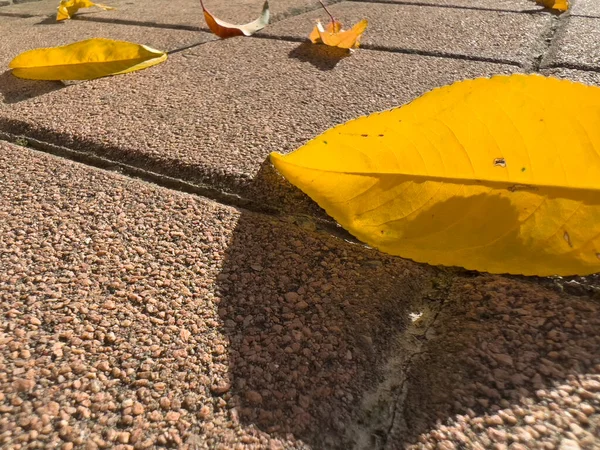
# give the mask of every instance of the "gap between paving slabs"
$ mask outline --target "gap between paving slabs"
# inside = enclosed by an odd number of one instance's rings
[[[580,17],[566,15],[560,18],[559,25],[552,43],[542,62],[542,68],[546,68],[563,67],[567,68],[600,72],[600,46],[597,44],[600,39],[600,17],[594,18]]]

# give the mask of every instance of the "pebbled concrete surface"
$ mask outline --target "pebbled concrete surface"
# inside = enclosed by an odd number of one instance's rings
[[[360,51],[347,58],[322,46],[261,39],[236,38],[207,44],[171,56],[167,62],[155,68],[114,78],[99,79],[50,92],[26,91],[31,98],[27,100],[20,89],[21,84],[10,78],[3,89],[6,103],[0,110],[0,130],[27,135],[150,169],[157,172],[204,184],[271,204],[297,210],[299,195],[281,183],[265,160],[271,151],[290,152],[330,127],[358,116],[400,105],[435,87],[461,79],[517,71],[515,67],[495,64],[371,51]],[[26,83],[32,89],[45,86]],[[58,117],[78,119],[58,121]]]
[[[549,67],[564,66],[577,69],[590,68],[590,69],[597,68],[600,64],[600,18],[578,17],[573,16],[565,19],[559,28],[556,36],[552,43],[552,47],[543,62],[543,67]]]
[[[433,448],[448,449],[468,448],[525,450],[530,449],[596,449],[600,443],[600,341],[596,332],[600,324],[600,302],[587,296],[577,297],[566,296],[541,287],[527,280],[521,281],[486,275],[471,278],[455,278],[449,287],[444,305],[434,325],[429,331],[421,353],[414,358],[398,420],[392,430],[386,448],[405,448],[397,443],[410,433],[417,442],[407,447],[412,450]]]
[[[600,72],[595,72],[576,70],[555,68],[553,69],[548,69],[542,70],[542,74],[549,76],[564,78],[580,82],[586,84],[600,86]]]
[[[200,29],[207,30],[199,0],[179,0],[175,2],[168,0],[157,0],[150,2],[143,2],[128,0],[107,0],[100,3],[117,8],[112,11],[104,11],[99,8],[88,8],[82,9],[74,16],[74,20],[119,24],[138,25],[150,28],[195,30]],[[244,0],[233,2],[225,2],[217,0],[205,0],[205,5],[210,12],[220,19],[234,23],[247,23],[257,18],[262,10],[264,0]],[[36,0],[35,3],[27,3],[5,7],[0,12],[0,18],[4,20],[31,17],[42,17],[51,23],[56,14],[57,2],[53,0]],[[314,0],[277,0],[270,3],[271,22],[312,9],[321,8],[320,4]],[[325,4],[331,3],[331,0],[326,0]]]
[[[365,2],[380,3],[386,3],[410,5],[435,6],[441,7],[462,8],[472,10],[488,10],[505,11],[534,12],[538,11],[542,8],[529,0],[504,0],[499,2],[498,0],[361,0]]]
[[[391,257],[261,215],[246,212],[0,142],[0,267],[0,445],[6,448],[45,446],[110,448],[333,448],[385,449],[480,448],[570,448],[595,449],[600,422],[600,358],[597,331],[600,303],[586,294],[575,298],[549,283],[436,269]]]
[[[21,82],[5,72],[0,79],[0,129],[170,174],[253,199],[256,205],[282,206],[286,214],[256,214],[0,142],[0,447],[5,448],[203,448],[394,449],[591,450],[600,447],[600,360],[598,336],[598,277],[577,281],[491,276],[458,270],[433,268],[389,257],[320,232],[319,210],[280,178],[264,160],[271,150],[290,151],[326,128],[356,116],[399,105],[436,86],[464,78],[516,71],[518,67],[442,58],[361,49],[348,57],[322,47],[263,37],[210,42],[171,55],[167,63],[140,73],[76,84]],[[370,28],[396,45],[418,35],[419,48],[430,48],[431,33],[411,29],[429,16],[469,37],[468,23],[477,37],[469,46],[519,58],[523,51],[545,52],[552,29],[504,42],[516,30],[536,30],[540,23],[566,23],[568,15],[550,19],[533,2],[513,0],[497,4],[488,0],[435,0],[436,6],[421,5],[430,0],[413,0],[392,5],[402,11],[419,9],[422,19],[401,30]],[[179,45],[189,38],[214,39],[194,30],[199,11],[190,0],[173,0],[178,7],[167,13],[164,0],[141,7],[120,0],[120,22],[110,13],[93,13],[63,26],[43,25],[45,13],[29,19],[1,14],[17,6],[0,9],[1,50],[108,30],[165,45]],[[251,20],[260,2],[249,0],[234,9],[231,3],[214,0],[206,5],[225,19]],[[590,70],[544,69],[543,73],[600,85],[597,63]],[[335,6],[342,11],[374,11],[376,23],[404,24],[375,11],[392,11],[375,3]],[[294,10],[286,0],[271,6],[279,17],[298,14],[315,3],[303,3]],[[571,14],[597,7],[590,1],[578,0]],[[310,25],[291,38],[304,40]],[[304,21],[309,14],[280,24]]]
[[[437,54],[457,55],[474,58],[485,58],[529,66],[533,60],[541,51],[539,44],[550,24],[551,15],[547,13],[533,14],[522,14],[507,12],[471,10],[467,14],[465,10],[450,8],[424,7],[415,5],[351,2],[343,2],[329,7],[330,12],[348,28],[353,24],[364,18],[369,20],[369,25],[360,42],[366,48],[372,47],[393,50],[423,52]],[[326,12],[317,10],[274,24],[262,33],[272,36],[301,39],[307,39],[317,20],[327,22]]]
[[[600,18],[600,5],[597,1],[593,0],[574,0],[570,12],[571,15],[589,16],[591,17]]]
[[[122,444],[144,449],[154,445],[184,448],[308,448],[346,448],[346,427],[360,412],[361,397],[382,375],[378,369],[410,324],[409,312],[426,307],[421,299],[435,270],[274,220],[73,163],[0,142],[0,297],[0,444],[4,449],[30,445],[77,447],[93,442],[101,448]]]
[[[175,29],[161,29],[157,32],[149,33],[147,27],[118,24],[93,22],[78,20],[72,20],[60,22],[50,21],[40,17],[30,18],[6,21],[0,21],[0,34],[4,37],[0,42],[0,62],[2,69],[0,88],[3,92],[10,83],[8,64],[14,57],[23,52],[31,49],[64,45],[78,41],[98,37],[128,41],[148,45],[159,50],[170,51],[217,39],[212,33]],[[41,84],[31,81],[27,84]]]

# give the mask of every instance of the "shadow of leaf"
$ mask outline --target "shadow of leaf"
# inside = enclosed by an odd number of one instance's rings
[[[289,434],[317,448],[350,448],[345,445],[348,425],[357,420],[363,393],[376,383],[397,340],[403,337],[416,302],[420,304],[423,290],[428,289],[427,282],[437,270],[381,254],[373,250],[264,216],[242,212],[228,245],[217,284],[220,299],[218,312],[223,324],[221,329],[229,343],[229,378],[231,386],[228,403],[237,410],[241,422],[277,436]],[[406,358],[405,352],[399,350],[396,358]]]
[[[297,440],[318,448],[429,448],[410,444],[418,439],[438,440],[440,426],[454,426],[458,414],[475,419],[466,431],[456,425],[458,440],[466,433],[483,448],[492,448],[486,428],[478,426],[489,416],[500,414],[516,418],[514,434],[535,435],[536,430],[521,421],[524,416],[545,413],[545,427],[550,430],[561,410],[552,410],[540,396],[559,397],[556,386],[571,385],[570,389],[579,391],[578,382],[600,371],[595,332],[600,324],[597,305],[589,298],[576,299],[539,285],[535,280],[504,277],[450,269],[441,271],[334,239],[305,228],[242,212],[227,249],[217,284],[221,297],[219,313],[229,343],[230,402],[239,413],[240,422],[271,434]],[[519,219],[513,206],[505,199],[496,197],[494,212],[488,219]],[[491,201],[481,196],[470,200],[453,198],[429,211],[435,215],[462,207],[461,202]],[[266,162],[255,182],[265,184],[276,177]],[[436,227],[426,216],[409,233]],[[285,196],[290,187],[273,184]],[[498,431],[511,424],[505,421]]]
[[[12,75],[10,69],[0,75],[0,94],[3,98],[3,102],[7,104],[16,103],[40,96],[44,95],[49,93],[66,87],[62,82],[58,81],[27,80],[18,78]]]
[[[288,56],[299,60],[303,62],[308,62],[320,70],[325,71],[332,70],[344,58],[351,54],[349,50],[336,47],[332,47],[320,44],[313,44],[309,42],[304,42],[289,52]]]

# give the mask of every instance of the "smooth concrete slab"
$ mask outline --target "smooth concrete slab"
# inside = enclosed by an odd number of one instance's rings
[[[549,67],[564,66],[575,69],[588,68],[595,70],[600,70],[600,17],[596,18],[571,16],[566,21],[559,29],[550,49],[543,62],[543,66]]]
[[[442,7],[457,8],[473,10],[490,10],[505,11],[524,12],[526,13],[539,11],[541,8],[530,0],[504,0],[500,1],[496,0],[362,0],[366,2],[381,3],[391,3],[411,5],[437,6]]]
[[[362,47],[412,52],[447,55],[480,59],[488,59],[517,64],[527,67],[543,52],[544,35],[549,32],[551,21],[551,14],[520,14],[498,11],[467,11],[460,9],[399,4],[352,2],[343,2],[329,7],[332,14],[348,28],[362,19],[368,19],[369,25],[361,41]],[[317,10],[276,23],[261,33],[272,36],[306,40],[317,20],[328,22],[328,17],[324,11]]]
[[[132,448],[347,448],[347,427],[361,412],[363,397],[383,375],[381,370],[393,349],[395,358],[406,358],[411,350],[398,348],[412,323],[410,313],[421,313],[435,307],[425,297],[436,271],[319,233],[312,233],[270,217],[243,212],[209,201],[0,142],[0,365],[0,447],[37,442],[46,448],[62,445]]]
[[[292,210],[299,208],[297,191],[284,184],[266,160],[271,151],[290,152],[327,129],[356,117],[401,105],[436,87],[462,79],[517,71],[516,67],[497,64],[373,51],[359,50],[348,56],[321,46],[264,39],[235,38],[211,43],[173,55],[162,65],[140,72],[86,82],[49,92],[40,84],[27,84],[32,89],[41,88],[38,96],[24,100],[22,96],[10,92],[11,78],[5,79],[5,104],[0,110],[0,130],[28,136],[193,182],[283,208],[287,201]]]

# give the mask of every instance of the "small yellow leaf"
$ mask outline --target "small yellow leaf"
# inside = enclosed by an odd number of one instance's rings
[[[367,27],[368,23],[367,19],[363,19],[349,30],[343,31],[341,23],[336,21],[328,24],[325,29],[319,21],[308,38],[314,43],[323,43],[329,46],[343,48],[347,49],[359,47],[360,39]]]
[[[534,275],[583,275],[600,272],[600,88],[538,75],[512,75],[463,81],[430,92],[402,107],[354,120],[329,130],[289,155],[271,154],[272,163],[292,183],[309,195],[344,227],[361,240],[384,252],[436,265],[460,266],[480,271]]]
[[[127,42],[99,38],[95,38],[59,47],[36,49],[21,53],[10,62],[9,66],[12,70],[13,75],[20,78],[40,80],[87,80],[106,76],[126,73],[147,68],[167,60],[167,54],[143,45]]]
[[[105,10],[114,10],[115,8],[108,6],[91,2],[90,0],[61,0],[58,8],[56,20],[59,21],[69,19],[81,8],[98,7]]]
[[[209,28],[214,34],[223,39],[238,36],[250,36],[263,28],[268,24],[270,16],[268,0],[265,1],[262,12],[260,17],[254,21],[243,25],[234,25],[216,18],[204,7],[202,0],[201,0],[201,4],[206,22]]]
[[[543,7],[554,9],[560,11],[567,11],[569,7],[569,1],[567,0],[536,0],[536,3],[545,6]]]

